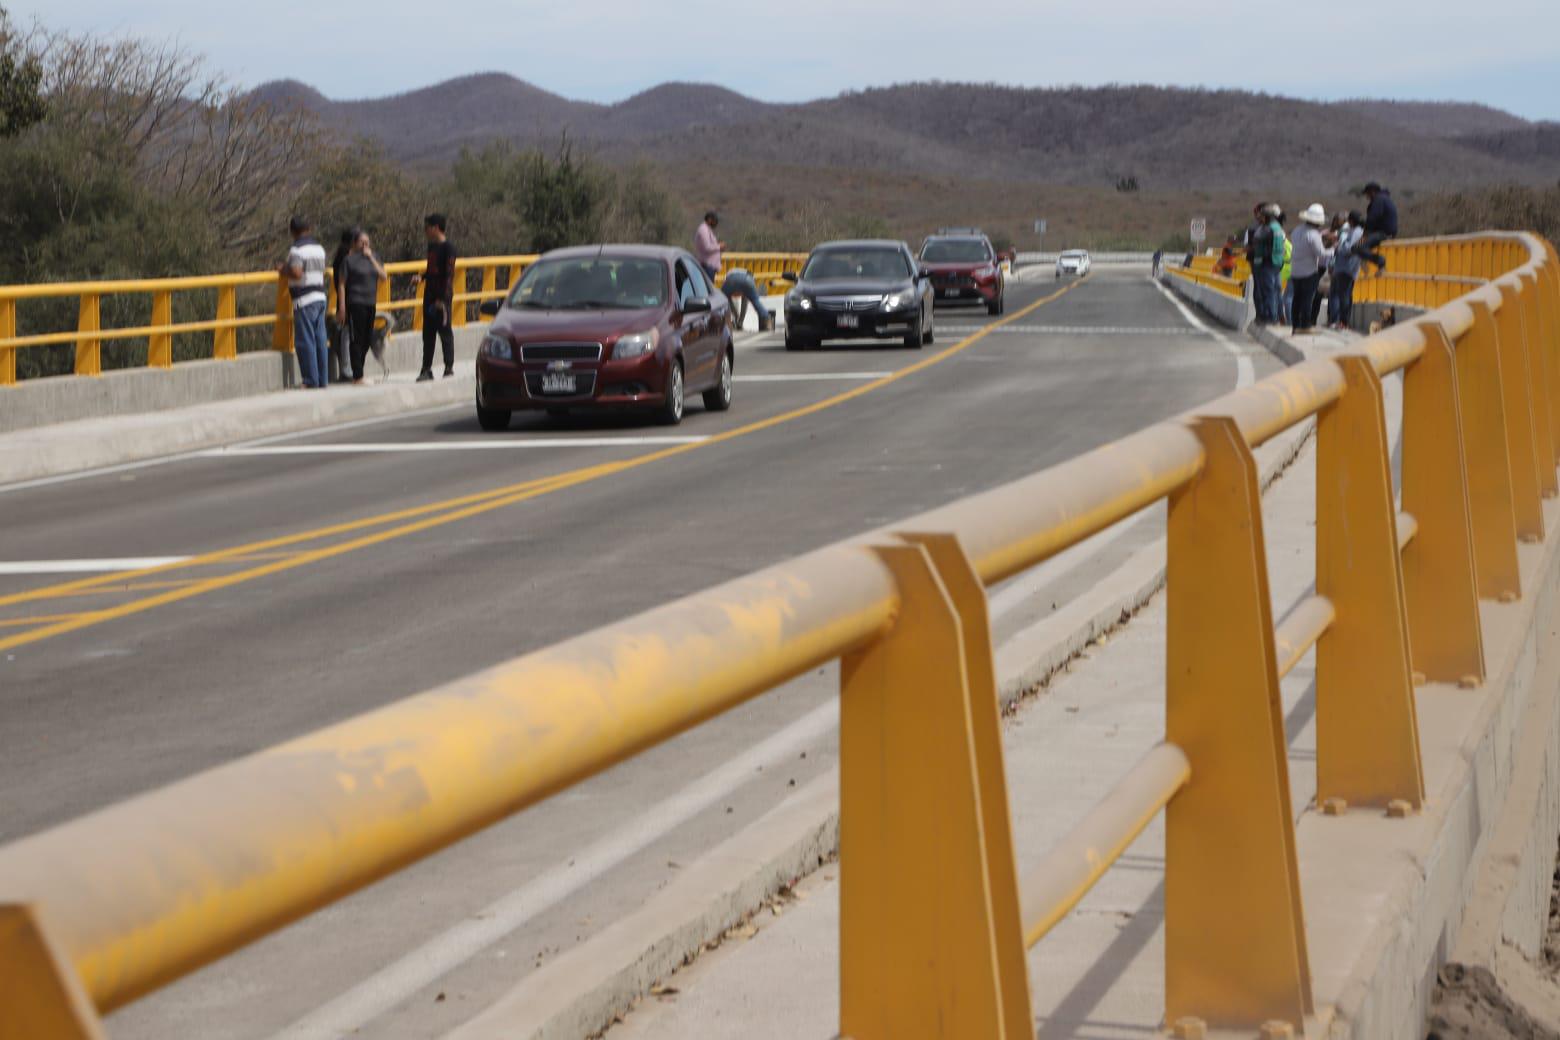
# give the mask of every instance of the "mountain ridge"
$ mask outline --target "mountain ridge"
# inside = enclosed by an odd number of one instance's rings
[[[502,139],[523,146],[554,147],[563,135],[612,161],[644,159],[662,163],[763,163],[1081,185],[1111,184],[1131,178],[1145,188],[1262,190],[1316,183],[1356,184],[1368,179],[1424,188],[1551,181],[1560,169],[1560,154],[1551,143],[1560,124],[1533,123],[1489,106],[1455,102],[1311,101],[1226,89],[1132,86],[1028,88],[926,81],[865,89],[800,103],[767,103],[714,84],[677,82],[659,84],[607,105],[569,99],[503,72],[487,71],[380,98],[333,100],[296,80],[265,83],[253,92],[265,101],[308,109],[334,132],[376,141],[392,159],[424,172],[446,168],[460,150]]]

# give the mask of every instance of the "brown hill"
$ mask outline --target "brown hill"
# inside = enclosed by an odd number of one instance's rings
[[[646,158],[664,164],[776,165],[1108,187],[1130,176],[1145,190],[1271,191],[1314,186],[1340,190],[1374,177],[1401,189],[1436,189],[1490,183],[1551,181],[1560,169],[1560,155],[1524,120],[1484,106],[1358,101],[1327,104],[1245,92],[1133,86],[1033,89],[968,84],[918,83],[861,91],[796,105],[769,104],[711,85],[670,83],[609,106],[571,101],[504,74],[489,72],[377,100],[332,101],[297,83],[267,84],[260,95],[313,110],[333,129],[378,140],[392,157],[428,172],[445,168],[459,149],[503,138],[525,145],[550,145],[563,133],[610,159]],[[1480,126],[1487,132],[1474,139],[1461,135]]]
[[[1528,121],[1510,113],[1483,104],[1454,102],[1418,102],[1370,99],[1350,99],[1337,103],[1337,107],[1346,108],[1371,118],[1421,135],[1437,137],[1455,137],[1522,129],[1530,125]]]

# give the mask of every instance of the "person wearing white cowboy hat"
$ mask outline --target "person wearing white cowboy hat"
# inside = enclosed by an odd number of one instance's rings
[[[1294,287],[1294,301],[1292,309],[1292,330],[1297,335],[1314,333],[1317,310],[1317,290],[1326,266],[1329,250],[1323,238],[1322,229],[1327,223],[1327,214],[1321,203],[1314,203],[1301,213],[1301,223],[1292,234],[1291,283]]]

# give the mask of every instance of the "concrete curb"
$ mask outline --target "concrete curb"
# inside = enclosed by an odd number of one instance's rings
[[[529,976],[478,1016],[447,1035],[452,1040],[560,1040],[591,1035],[607,1027],[647,994],[649,987],[698,955],[701,949],[800,876],[811,872],[835,854],[838,834],[838,777],[834,772],[817,779],[690,866],[679,878],[636,911]],[[1045,682],[1104,634],[1124,623],[1163,587],[1166,574],[1163,538],[1137,551],[1087,593],[1006,642],[996,655],[999,701],[1007,709]],[[1305,422],[1284,432],[1258,451],[1262,488],[1269,488],[1300,454],[1312,433],[1312,423]]]

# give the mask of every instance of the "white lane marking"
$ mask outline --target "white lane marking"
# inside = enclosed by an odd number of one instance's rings
[[[971,332],[990,327],[993,333],[1040,335],[1095,336],[1192,336],[1204,334],[1197,329],[1174,326],[1166,327],[1138,326],[1073,326],[1051,325],[1021,325],[990,326],[976,325],[956,325],[940,326],[939,331],[960,333]]]
[[[1236,357],[1237,365],[1237,389],[1251,386],[1255,381],[1254,367],[1248,353],[1233,342],[1221,331],[1206,324],[1173,293],[1159,281],[1151,279],[1156,288],[1174,305],[1188,322],[1215,338],[1225,349]]]
[[[207,449],[95,468],[0,485],[1,494],[100,477],[205,457]],[[451,411],[470,409],[470,403],[463,402],[412,411],[351,421],[237,442],[229,447],[235,448],[330,434],[337,432]]]
[[[42,575],[133,571],[184,562],[192,558],[188,556],[169,556],[165,557],[84,559],[22,561],[0,562],[0,575]]]
[[[334,1040],[357,1030],[400,1003],[404,998],[450,971],[595,880],[749,782],[764,768],[790,759],[838,726],[838,702],[833,698],[631,820],[625,827],[600,839],[459,924],[438,935],[276,1034],[277,1040]]]
[[[402,442],[323,443],[317,444],[273,445],[206,449],[196,454],[200,457],[215,458],[238,457],[289,456],[316,454],[366,454],[419,453],[449,451],[665,446],[698,443],[709,439],[702,436],[668,436],[569,438],[501,438],[482,440],[462,440]]]
[[[736,382],[785,382],[871,380],[885,378],[893,373],[886,371],[868,371],[862,372],[817,373],[786,373],[739,375],[733,377]]]

